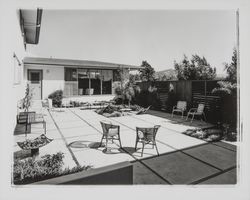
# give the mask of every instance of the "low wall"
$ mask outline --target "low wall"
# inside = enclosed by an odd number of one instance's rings
[[[42,185],[40,184],[47,185],[101,185],[105,184],[110,185],[118,184],[125,185],[133,184],[133,165],[129,162],[123,162],[117,164],[100,168],[96,169],[92,169],[90,170],[72,174],[59,177],[46,180],[34,183],[31,185]]]

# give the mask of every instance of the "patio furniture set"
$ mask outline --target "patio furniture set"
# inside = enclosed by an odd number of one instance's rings
[[[195,116],[199,116],[202,121],[202,116],[204,119],[204,121],[206,121],[206,117],[204,112],[205,106],[204,104],[200,103],[197,108],[192,108],[188,111],[186,119],[187,121],[190,115],[192,117],[191,119],[191,123],[192,123]],[[180,113],[181,113],[183,119],[184,113],[186,111],[187,107],[187,102],[185,101],[178,101],[176,106],[173,107],[172,114],[172,118],[175,112]]]
[[[49,143],[53,140],[46,137],[46,123],[42,114],[37,113],[33,111],[31,112],[26,112],[18,112],[17,119],[17,123],[25,123],[25,136],[27,138],[28,126],[32,124],[40,123],[43,125],[44,133],[40,136],[32,140],[27,139],[23,142],[19,142],[17,143],[22,149],[27,150],[31,150],[31,155],[33,156],[38,154],[39,148]],[[157,132],[161,125],[157,125],[153,127],[136,127],[136,133],[135,150],[136,152],[138,143],[142,143],[142,149],[141,156],[143,156],[144,149],[145,145],[149,144],[156,148],[157,155],[159,155],[158,149],[156,143],[155,137]],[[101,122],[103,133],[100,144],[101,147],[103,140],[106,140],[106,151],[108,151],[108,141],[111,140],[111,141],[118,140],[121,148],[122,148],[120,136],[120,125],[115,125],[110,122]],[[202,116],[206,121],[204,110],[205,107],[204,104],[199,104],[197,108],[191,108],[187,114],[186,121],[190,116],[192,117],[191,122],[192,122],[195,116]],[[109,106],[113,104],[113,101],[106,102],[106,101],[99,102],[87,103],[84,106],[89,109],[94,108],[104,108],[108,105]],[[178,101],[176,106],[173,107],[172,115],[177,112],[182,113],[182,119],[185,111],[186,111],[187,103],[184,101]],[[53,111],[52,100],[48,98],[47,102],[43,102],[43,106],[47,107],[48,111],[49,110]],[[148,111],[149,107],[147,108],[142,108],[135,114],[142,114]],[[120,112],[129,112],[133,110],[127,108],[123,108]],[[70,107],[70,105],[64,104],[65,107]]]
[[[156,125],[152,127],[145,127],[147,128],[140,127],[136,127],[136,133],[135,150],[136,152],[138,143],[142,143],[142,149],[141,156],[142,158],[145,146],[145,145],[149,144],[152,145],[153,148],[156,147],[156,151],[158,156],[159,156],[159,154],[156,142],[156,136],[157,132],[160,127],[160,125]],[[102,121],[100,122],[102,127],[103,133],[100,143],[99,147],[103,146],[102,145],[102,141],[105,140],[106,140],[105,151],[108,152],[109,152],[108,141],[111,140],[112,144],[114,139],[119,141],[120,148],[122,148],[121,140],[120,135],[120,126],[118,125],[112,124],[111,122],[107,121]]]

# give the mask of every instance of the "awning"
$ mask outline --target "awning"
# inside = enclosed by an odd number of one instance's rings
[[[19,11],[20,24],[23,38],[25,48],[26,48],[26,44],[38,44],[39,40],[39,36],[40,32],[42,15],[42,9],[37,8],[39,9],[35,10],[21,9]]]

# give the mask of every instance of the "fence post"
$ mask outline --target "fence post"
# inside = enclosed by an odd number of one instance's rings
[[[205,80],[205,86],[204,84],[205,88],[205,106],[206,108],[207,100],[207,80]]]

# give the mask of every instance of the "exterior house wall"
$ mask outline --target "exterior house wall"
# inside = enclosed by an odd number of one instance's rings
[[[1,128],[0,132],[3,133],[4,137],[12,135],[16,124],[17,106],[17,102],[24,96],[25,90],[25,83],[23,80],[23,66],[22,61],[26,53],[24,47],[23,40],[19,23],[18,9],[15,4],[9,7],[11,9],[2,10],[0,18],[4,20],[8,18],[8,27],[1,27],[1,46],[0,50],[1,60],[0,58],[1,66],[1,70],[0,74],[1,76],[0,81],[1,81],[0,85],[2,93],[1,94],[1,104],[3,107],[1,113]],[[16,55],[21,64],[21,66],[16,65],[18,69],[20,77],[20,82],[15,84],[14,81],[15,67],[15,62],[17,65],[17,60],[13,57],[14,53]]]
[[[28,80],[28,70],[31,69],[37,69],[42,70],[42,99],[46,99],[48,96],[49,95],[56,90],[64,90],[64,67],[60,66],[56,67],[58,66],[34,65],[36,66],[29,65],[25,65],[25,77],[24,75],[25,80]]]
[[[65,83],[64,77],[64,73],[65,67],[61,66],[40,65],[38,65],[26,64],[24,70],[24,82],[27,82],[28,78],[28,70],[34,69],[38,70],[42,70],[42,99],[46,99],[48,96],[50,94],[56,90],[60,90],[64,91]],[[113,78],[112,87],[112,95],[116,94],[115,93],[115,88],[121,84],[119,80],[114,80]],[[127,83],[129,80],[129,72],[128,68],[123,70],[124,76],[124,83]]]

